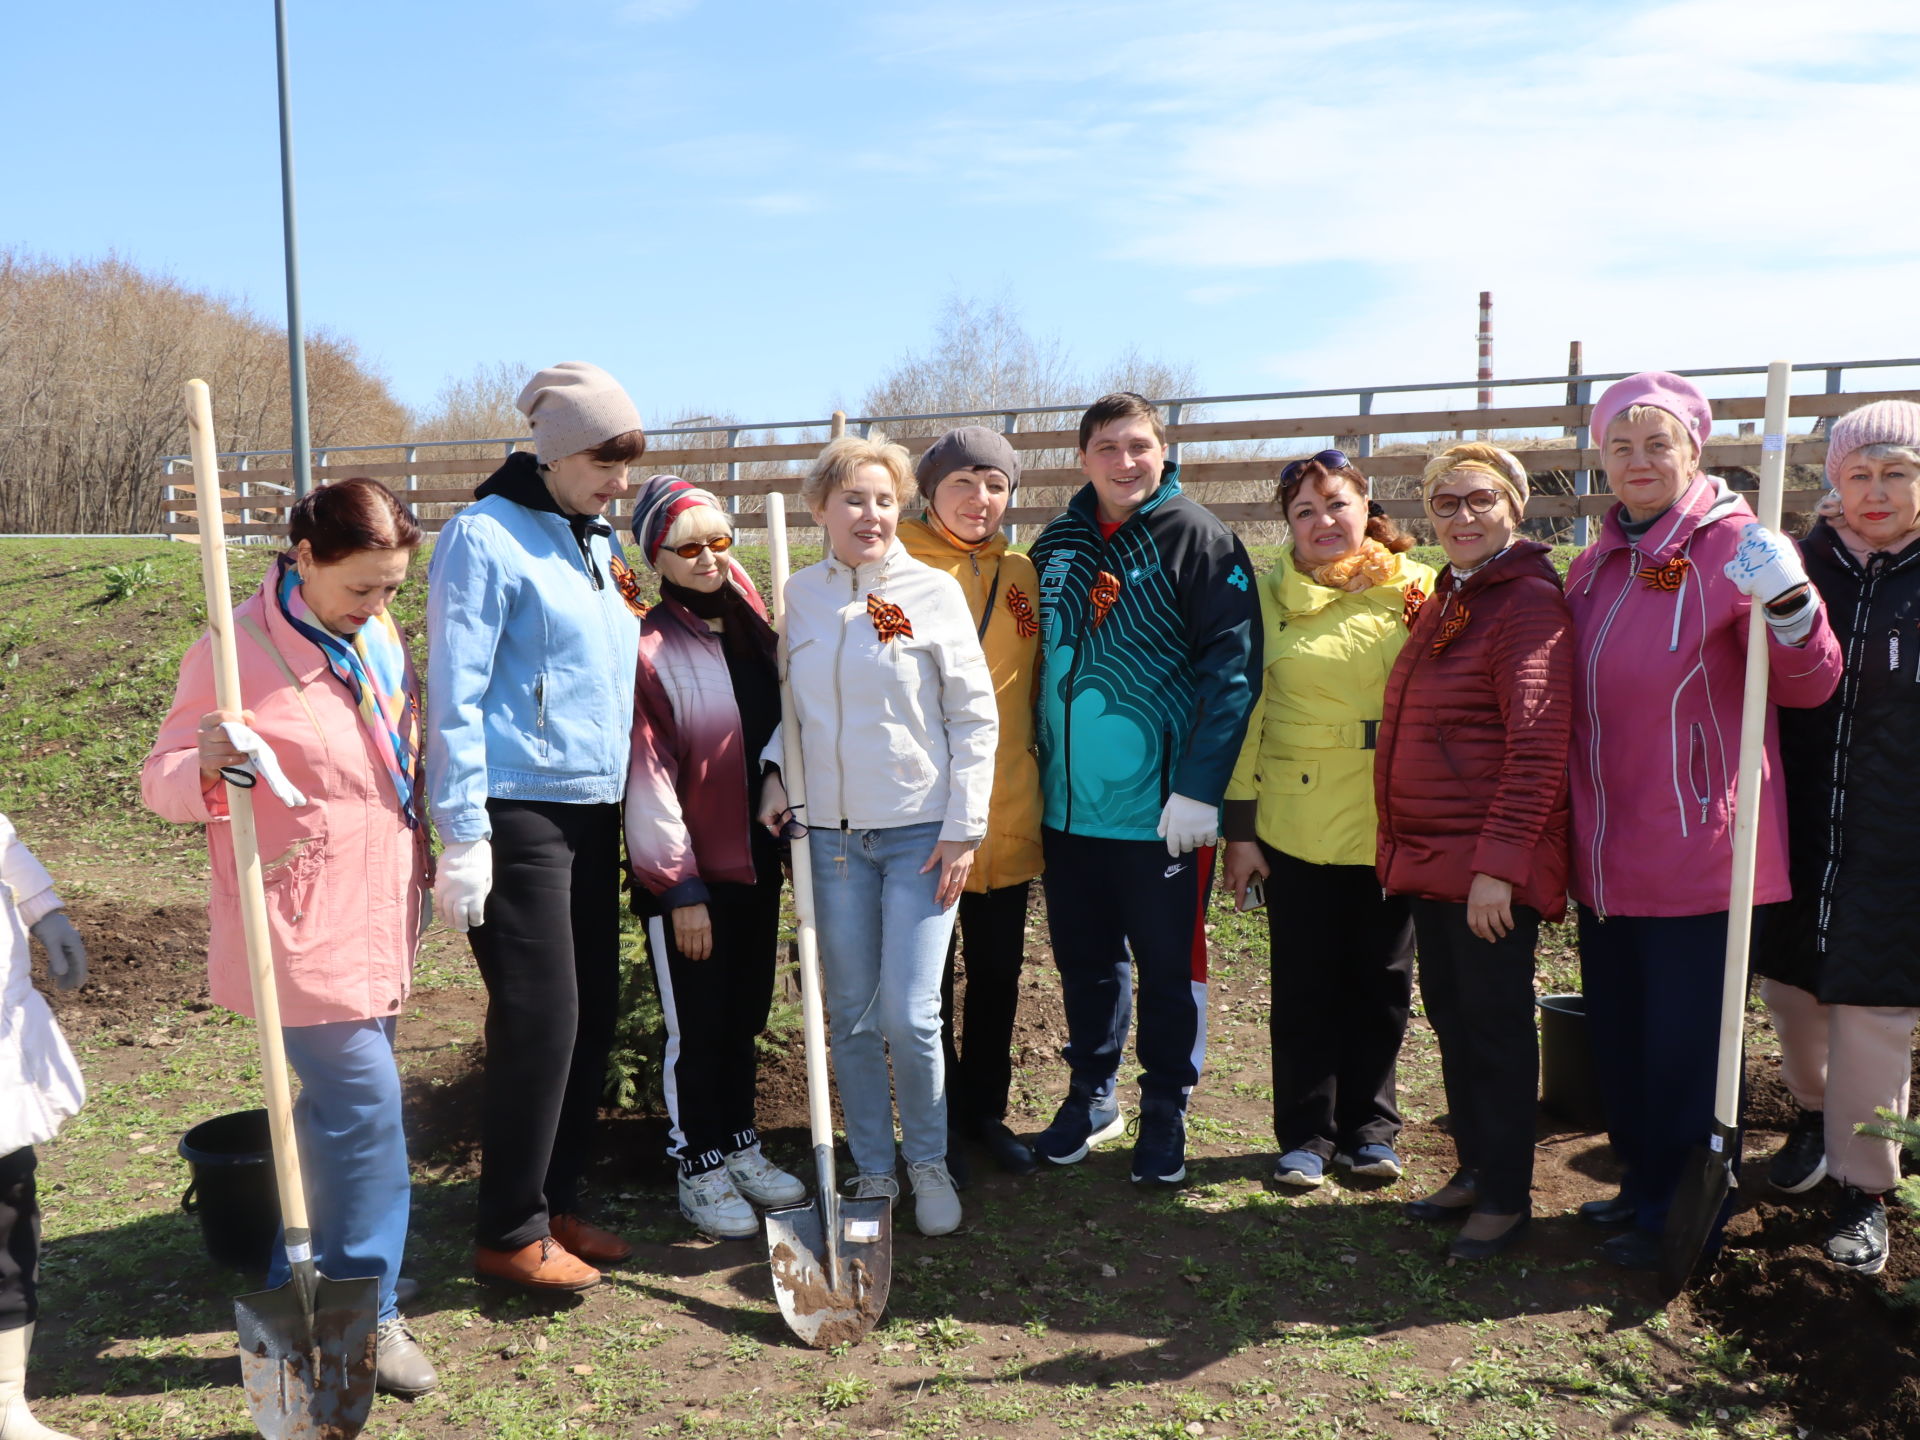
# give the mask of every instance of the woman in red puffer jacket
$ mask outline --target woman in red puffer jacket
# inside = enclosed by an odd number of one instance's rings
[[[1540,921],[1561,919],[1566,909],[1569,814],[1567,770],[1572,718],[1572,620],[1546,545],[1514,538],[1529,494],[1526,472],[1513,455],[1491,444],[1458,444],[1428,463],[1422,497],[1450,562],[1416,619],[1388,681],[1375,770],[1379,877],[1387,893],[1410,896],[1424,1006],[1438,1038],[1459,1170],[1439,1192],[1406,1207],[1417,1219],[1466,1219],[1449,1252],[1459,1259],[1489,1258],[1510,1245],[1529,1224],[1537,1058],[1533,1011],[1534,952]]]

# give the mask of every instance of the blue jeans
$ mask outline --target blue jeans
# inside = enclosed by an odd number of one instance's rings
[[[941,1161],[947,1150],[945,1078],[941,1041],[940,984],[956,912],[936,904],[939,870],[919,874],[939,840],[939,821],[885,829],[812,831],[810,837],[814,893],[826,1002],[830,1013],[831,1057],[851,1153],[859,1172],[891,1174],[895,1167],[893,1099],[897,1098],[904,1153],[910,1164]],[[893,1060],[890,1096],[888,1053]]]
[[[294,1114],[309,1209],[315,1259],[321,1273],[330,1279],[379,1278],[379,1320],[396,1314],[395,1292],[409,1224],[410,1180],[401,1111],[401,1087],[393,1051],[396,1020],[390,1017],[284,1028],[282,1032],[289,1061],[302,1082]],[[266,1284],[272,1289],[291,1278],[282,1242],[276,1242]]]

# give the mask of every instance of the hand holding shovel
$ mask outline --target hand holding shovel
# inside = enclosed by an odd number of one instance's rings
[[[378,1279],[334,1280],[320,1274],[314,1262],[300,1159],[293,1129],[290,1078],[282,1037],[263,879],[252,806],[253,774],[228,771],[226,790],[287,1256],[292,1274],[289,1284],[237,1298],[235,1303],[243,1386],[253,1422],[267,1440],[352,1440],[364,1427],[374,1396]],[[242,712],[209,388],[198,379],[187,382],[186,395],[208,625],[213,645],[216,700],[221,711]],[[261,767],[271,786],[279,767]]]

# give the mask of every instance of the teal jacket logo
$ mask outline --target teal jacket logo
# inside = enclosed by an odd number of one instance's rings
[[[1226,583],[1238,589],[1243,593],[1248,591],[1250,582],[1249,578],[1243,567],[1236,564],[1231,572],[1226,578]]]

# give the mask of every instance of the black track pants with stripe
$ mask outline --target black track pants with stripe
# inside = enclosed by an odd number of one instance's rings
[[[1170,1102],[1181,1109],[1203,1066],[1206,1039],[1207,955],[1204,922],[1216,856],[1212,847],[1171,858],[1162,842],[1091,838],[1046,828],[1043,833],[1045,891],[1051,941],[1061,978],[1069,1035],[1065,1056],[1076,1082],[1103,1094],[1113,1087],[1130,1022],[1132,971],[1138,971],[1140,1017],[1136,1044],[1143,1104]]]
[[[712,928],[712,950],[707,960],[689,960],[676,945],[671,913],[646,920],[646,934],[667,1029],[663,1084],[670,1123],[668,1154],[690,1175],[722,1164],[725,1154],[755,1142],[756,1040],[767,1025],[776,969],[781,879],[778,861],[755,844],[759,884],[713,883],[707,907]]]

